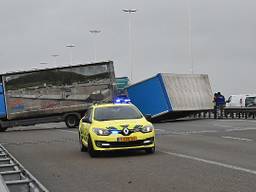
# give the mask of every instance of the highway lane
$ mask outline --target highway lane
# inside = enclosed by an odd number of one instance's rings
[[[17,128],[0,134],[0,142],[35,176],[51,191],[61,192],[73,191],[71,192],[94,191],[164,191],[193,191],[198,192],[213,191],[235,191],[246,192],[255,191],[256,185],[256,149],[256,130],[255,121],[227,120],[197,120],[193,121],[180,121],[158,124],[154,125],[157,130],[157,152],[152,155],[146,155],[142,152],[127,152],[106,154],[98,158],[90,158],[88,154],[80,152],[77,137],[77,129],[64,129],[64,124],[49,124],[24,128]],[[17,131],[25,129],[29,131]]]

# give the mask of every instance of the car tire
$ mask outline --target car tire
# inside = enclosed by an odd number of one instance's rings
[[[82,139],[80,134],[79,132],[79,137],[80,151],[82,152],[86,152],[87,151],[87,147],[85,147],[82,141]]]
[[[68,115],[65,119],[66,126],[69,128],[74,128],[78,126],[79,122],[79,120],[77,116],[73,115]]]
[[[145,149],[145,152],[148,154],[153,154],[155,151],[155,147],[151,147],[153,148],[149,148]]]
[[[93,145],[92,141],[90,136],[89,135],[88,142],[88,152],[91,157],[97,157],[97,153],[94,148]]]

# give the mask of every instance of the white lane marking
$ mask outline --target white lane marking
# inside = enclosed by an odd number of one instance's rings
[[[235,120],[229,119],[219,119],[215,121],[220,122],[246,122],[244,121],[249,122],[250,122],[250,120],[242,119],[233,119]]]
[[[239,128],[234,128],[225,130],[226,132],[239,131],[245,131],[252,130],[256,130],[256,128],[251,128],[253,127],[249,128],[251,127],[245,128],[241,128],[237,127]]]
[[[208,133],[215,133],[218,131],[216,130],[202,130],[200,131],[186,131],[176,132],[174,131],[170,132],[171,134],[180,135],[186,135],[193,134]]]
[[[194,134],[207,133],[215,133],[218,131],[214,130],[202,130],[198,131],[185,131],[184,134]],[[180,133],[182,133],[181,131]]]
[[[155,129],[155,131],[160,132],[166,132],[166,130],[160,129]]]
[[[215,161],[204,159],[188,155],[176,153],[170,152],[161,151],[164,153],[169,155],[178,157],[192,160],[201,162],[209,164],[218,166],[226,168],[235,170],[248,173],[256,175],[256,170],[249,169],[233,165],[223,163]]]
[[[249,142],[254,141],[252,139],[244,138],[235,137],[227,136],[221,136],[222,138],[227,139],[231,139],[236,140]]]
[[[59,130],[59,131],[72,133],[75,134],[79,133],[78,132],[66,130]]]
[[[216,127],[228,128],[232,128],[234,126],[229,125],[217,124],[216,123],[212,125]]]
[[[158,132],[163,132],[164,134],[164,132],[175,135],[187,135],[194,134],[211,133],[215,133],[228,132],[243,131],[256,130],[256,128],[250,127],[246,128],[231,128],[223,130],[210,130],[188,131],[173,131],[167,132],[169,131],[158,129],[154,129]],[[227,127],[226,127],[224,128],[229,128]]]

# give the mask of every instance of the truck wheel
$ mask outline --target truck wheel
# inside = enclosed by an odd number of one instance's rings
[[[67,127],[70,128],[74,128],[79,124],[79,120],[77,116],[74,115],[70,115],[66,117],[65,122]]]
[[[7,127],[3,128],[0,124],[0,132],[5,132],[7,129]]]
[[[7,129],[8,128],[0,128],[0,132],[5,132]]]
[[[91,157],[97,157],[97,152],[95,151],[90,137],[88,139],[88,152]]]

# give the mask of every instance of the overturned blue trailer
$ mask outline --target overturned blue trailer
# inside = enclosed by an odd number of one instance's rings
[[[132,85],[127,88],[128,94],[130,98],[132,103],[136,105],[144,114],[148,114],[152,116],[153,120],[160,120],[175,119],[185,117],[196,112],[211,110],[213,107],[213,95],[208,75],[202,74],[180,74],[164,73],[160,73],[155,76],[140,82]]]

